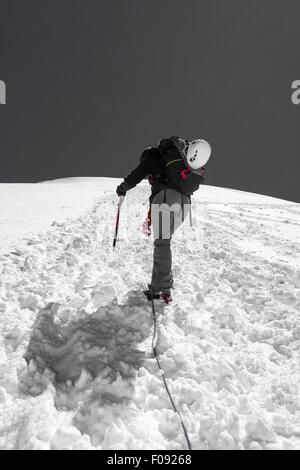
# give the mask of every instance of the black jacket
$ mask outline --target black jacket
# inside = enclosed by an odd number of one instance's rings
[[[125,192],[133,188],[145,178],[148,177],[149,181],[152,186],[152,190],[151,199],[161,190],[167,187],[171,187],[166,182],[165,169],[162,163],[162,156],[167,157],[169,161],[181,158],[180,152],[174,145],[171,139],[162,139],[157,147],[151,147],[144,150],[141,156],[139,165],[125,178],[123,183],[120,185]],[[204,178],[202,178],[202,183],[204,182]]]
[[[122,184],[122,188],[127,191],[133,188],[145,178],[148,177],[150,183],[152,187],[152,191],[151,198],[158,192],[162,189],[167,187],[164,180],[164,171],[161,164],[161,150],[157,147],[152,147],[143,151],[140,159],[140,163],[124,180]]]

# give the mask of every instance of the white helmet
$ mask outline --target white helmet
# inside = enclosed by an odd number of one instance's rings
[[[208,142],[204,140],[199,139],[190,142],[188,147],[186,156],[188,165],[191,167],[189,168],[196,170],[202,168],[206,164],[209,159],[211,155],[211,147]]]

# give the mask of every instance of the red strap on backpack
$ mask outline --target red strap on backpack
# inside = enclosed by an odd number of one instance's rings
[[[190,171],[191,171],[189,165],[187,169],[183,169],[181,172],[181,178],[182,180],[186,180],[188,178]]]

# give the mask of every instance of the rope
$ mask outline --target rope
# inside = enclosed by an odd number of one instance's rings
[[[157,323],[153,297],[152,300],[152,312],[154,324],[154,330],[152,343],[152,347],[157,363],[159,369],[169,398],[175,413],[177,414],[180,420],[187,443],[188,449],[192,451],[192,446],[190,440],[185,424],[182,417],[180,413],[177,409],[173,399],[169,390],[164,371],[161,366],[160,363],[156,348],[157,340],[158,339],[157,332],[158,334],[157,327]]]

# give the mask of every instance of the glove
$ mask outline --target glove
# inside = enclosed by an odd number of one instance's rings
[[[122,183],[117,187],[116,192],[119,197],[121,196],[125,196],[127,191],[126,188],[126,186],[124,182]]]

